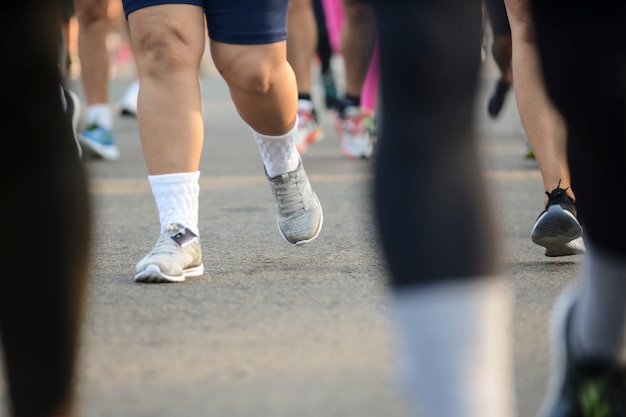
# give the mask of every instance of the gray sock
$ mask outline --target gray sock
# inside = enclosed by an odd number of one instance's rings
[[[512,417],[515,410],[513,383],[511,333],[512,301],[505,280],[476,278],[398,291],[391,298],[391,312],[397,352],[398,380],[404,392],[412,416],[465,417]]]

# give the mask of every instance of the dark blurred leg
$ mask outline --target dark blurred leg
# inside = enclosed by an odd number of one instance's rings
[[[390,313],[397,356],[398,377],[412,416],[485,417],[511,417],[514,400],[510,326],[511,309],[505,280],[498,279],[499,256],[491,209],[474,132],[474,113],[481,44],[481,5],[479,0],[377,0],[376,7],[379,26],[382,104],[382,126],[375,164],[374,197],[377,223],[390,274]]]
[[[382,103],[382,129],[376,164],[375,194],[378,220],[380,224],[383,245],[390,262],[393,284],[397,287],[447,279],[491,275],[495,270],[493,231],[473,129],[473,108],[480,60],[481,12],[479,1],[428,1],[406,2],[395,0],[377,1],[380,36],[380,52]],[[453,33],[438,28],[455,27]]]
[[[4,200],[0,208],[0,216],[4,221],[0,250],[2,258],[3,286],[0,292],[0,327],[13,415],[33,417],[69,414],[72,410],[74,399],[74,380],[78,338],[81,324],[90,232],[90,214],[85,174],[78,158],[70,124],[62,109],[57,49],[60,34],[61,2],[49,0],[26,0],[4,4],[0,27],[5,32],[0,36],[3,54],[7,58],[0,67],[0,76],[5,82],[4,90],[12,105],[2,111],[3,125],[15,133],[4,141],[4,155],[15,162],[2,164],[0,179]]]

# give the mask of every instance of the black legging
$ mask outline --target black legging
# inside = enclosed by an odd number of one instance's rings
[[[485,0],[485,6],[487,13],[493,32],[494,37],[505,35],[509,35],[510,37],[511,31],[504,0]]]
[[[568,155],[572,181],[575,187],[579,217],[584,230],[586,242],[613,254],[626,256],[626,217],[622,214],[618,196],[623,194],[626,187],[626,4],[622,2],[606,2],[596,7],[580,2],[563,0],[549,1],[535,0],[533,4],[535,22],[540,58],[544,66],[544,75],[549,94],[564,117],[568,126]]]
[[[22,0],[4,4],[0,19],[0,48],[6,58],[0,66],[0,79],[5,80],[3,90],[10,103],[0,114],[7,133],[3,145],[4,162],[0,169],[0,187],[4,197],[0,209],[0,218],[4,220],[0,247],[3,281],[0,291],[0,331],[12,416],[46,417],[71,413],[73,404],[75,363],[82,312],[90,233],[90,215],[85,173],[79,160],[69,121],[62,111],[57,48],[60,34],[61,1],[41,0]]]
[[[482,16],[480,0],[375,0],[380,36],[380,56],[382,115],[380,137],[375,164],[374,194],[377,224],[379,228],[382,246],[391,272],[391,283],[395,288],[447,279],[463,279],[496,274],[495,233],[478,156],[473,123],[475,98],[480,62]]]
[[[332,56],[332,50],[328,33],[322,1],[323,0],[314,0],[312,1],[315,18],[317,25],[317,51],[320,61],[320,72],[323,74],[327,74],[331,69],[330,65]]]

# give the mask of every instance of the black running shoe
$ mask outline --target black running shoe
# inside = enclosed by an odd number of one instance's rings
[[[571,319],[577,297],[572,288],[568,288],[561,296],[555,305],[551,333],[552,365],[550,379],[547,392],[538,417],[626,417],[626,368],[604,360],[578,360],[574,358],[568,342],[571,324]]]
[[[580,254],[585,252],[584,242],[582,237],[583,233],[581,226],[577,219],[576,203],[566,192],[566,190],[558,186],[551,192],[546,192],[548,199],[545,209],[538,217],[532,229],[531,238],[533,242],[545,248],[545,255],[549,257],[554,257]]]
[[[498,116],[502,108],[510,88],[511,84],[506,82],[501,77],[497,82],[491,95],[488,101],[488,105],[487,107],[489,115],[493,118]]]

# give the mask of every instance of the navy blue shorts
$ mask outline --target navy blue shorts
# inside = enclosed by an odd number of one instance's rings
[[[164,4],[189,4],[203,7],[206,17],[209,37],[213,40],[231,44],[266,44],[285,40],[287,36],[287,12],[289,0],[123,0],[123,6],[126,16],[138,9],[150,6]]]

